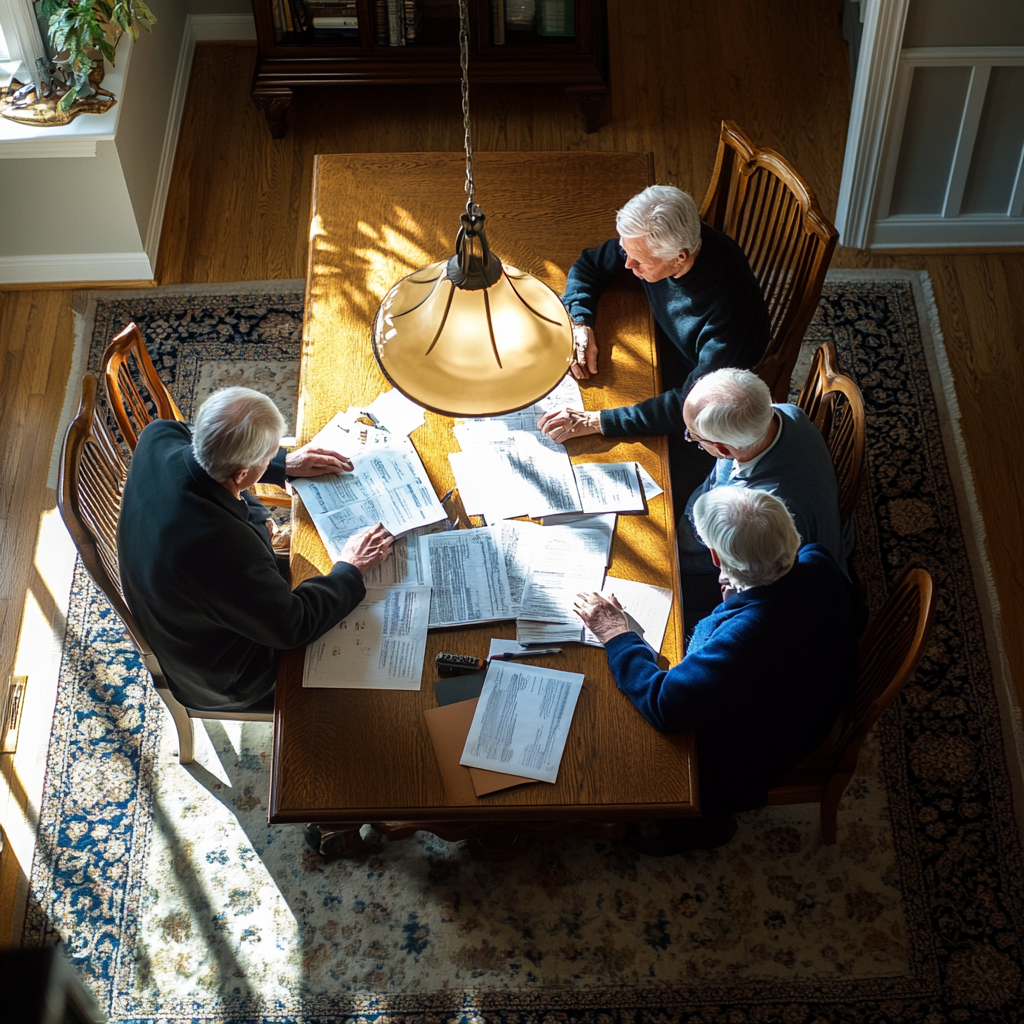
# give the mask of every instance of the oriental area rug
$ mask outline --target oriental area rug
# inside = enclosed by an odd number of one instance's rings
[[[492,1022],[516,1024],[643,1022],[829,1024],[1013,1024],[1024,1019],[1024,875],[1013,802],[1019,730],[1005,706],[997,623],[969,475],[961,458],[954,396],[927,278],[913,271],[830,274],[805,348],[833,339],[841,367],[858,381],[867,403],[867,480],[857,514],[856,568],[874,610],[907,562],[924,565],[937,581],[938,608],[934,632],[920,669],[870,735],[839,811],[838,844],[823,846],[815,806],[774,808],[741,815],[736,839],[719,850],[651,860],[613,841],[569,838],[533,844],[519,860],[491,865],[425,833],[397,843],[371,837],[368,853],[328,863],[305,847],[298,827],[267,827],[270,725],[197,722],[197,764],[178,766],[171,723],[114,615],[80,567],[74,578],[24,934],[28,946],[62,941],[110,1019],[119,1022]],[[158,367],[187,415],[210,389],[242,382],[274,395],[293,424],[302,310],[301,285],[273,283],[99,294],[83,312],[83,361],[95,369],[106,342],[130,319],[139,323]],[[322,751],[325,771],[345,771],[346,751]]]

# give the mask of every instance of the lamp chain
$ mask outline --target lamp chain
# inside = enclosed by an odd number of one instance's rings
[[[460,56],[462,103],[464,134],[464,146],[466,154],[466,181],[463,189],[469,195],[469,207],[470,213],[475,205],[475,185],[473,175],[473,158],[469,106],[468,59],[469,39],[469,19],[466,0],[459,0],[460,18]]]

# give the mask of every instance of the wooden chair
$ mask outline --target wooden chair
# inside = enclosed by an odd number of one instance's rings
[[[856,382],[838,371],[834,343],[826,342],[817,349],[806,381],[796,403],[819,428],[829,448],[839,484],[840,518],[843,523],[852,515],[861,491],[865,443],[865,413],[863,397]]]
[[[116,534],[122,495],[127,473],[114,438],[96,407],[97,380],[93,374],[87,374],[83,381],[81,405],[66,434],[62,455],[58,487],[58,505],[63,519],[85,567],[121,619],[174,722],[179,742],[179,764],[190,764],[194,757],[193,718],[251,721],[273,721],[272,713],[198,711],[181,705],[170,691],[156,655],[145,639],[125,601],[120,582]]]
[[[820,802],[820,820],[824,843],[829,846],[836,842],[838,803],[855,769],[858,754],[867,732],[915,671],[925,651],[933,623],[935,602],[932,578],[925,569],[908,567],[896,583],[883,607],[873,619],[859,643],[857,682],[852,702],[838,719],[829,736],[817,750],[792,770],[779,785],[769,792],[768,805]]]
[[[734,239],[745,252],[757,278],[770,315],[771,333],[768,348],[755,371],[768,385],[776,402],[787,402],[790,380],[803,337],[817,305],[827,269],[839,235],[823,214],[810,187],[788,161],[773,150],[756,148],[746,133],[733,122],[723,120],[714,172],[700,214],[703,221]]]
[[[134,451],[143,428],[154,418],[184,422],[185,418],[155,368],[139,329],[133,321],[110,342],[102,357],[102,370],[108,401],[122,436],[130,449]],[[267,484],[256,484],[250,490],[263,504],[284,507],[291,507],[291,496],[281,488]]]

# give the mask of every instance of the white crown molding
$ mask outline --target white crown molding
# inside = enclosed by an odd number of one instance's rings
[[[898,216],[886,218],[875,222],[871,250],[918,248],[1024,247],[1024,218],[1010,218],[999,214],[946,217],[938,215]]]
[[[159,165],[153,203],[145,237],[144,248],[155,268],[184,107],[196,43],[200,41],[247,41],[256,39],[255,25],[252,15],[197,15],[189,14],[186,19],[175,77]]]
[[[8,256],[0,257],[0,284],[37,284],[57,282],[102,282],[118,280],[135,281],[152,279],[154,269],[146,252]]]
[[[874,211],[880,170],[883,162],[887,130],[909,0],[872,0],[866,11],[862,44],[857,71],[836,218],[841,245],[866,249],[871,237],[871,222]]]

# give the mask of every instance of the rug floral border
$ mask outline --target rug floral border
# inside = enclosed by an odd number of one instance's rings
[[[868,280],[856,285],[827,283],[809,337],[836,342],[840,365],[859,382],[869,410],[865,493],[856,512],[858,535],[857,571],[875,607],[908,560],[926,567],[935,579],[938,595],[935,632],[920,670],[878,725],[910,942],[908,975],[887,979],[666,989],[551,989],[509,992],[454,992],[357,998],[302,998],[274,1003],[251,1000],[141,1007],[123,990],[143,892],[141,874],[152,811],[143,781],[151,770],[165,715],[132,651],[124,647],[103,676],[77,677],[79,650],[68,644],[63,663],[24,941],[31,946],[56,940],[52,922],[58,909],[73,914],[77,900],[101,908],[101,927],[64,937],[75,957],[86,957],[111,996],[109,1008],[117,1021],[384,1021],[619,1022],[682,1021],[705,1024],[775,1021],[796,1024],[1016,1022],[1024,1018],[1021,994],[1024,924],[1021,854],[988,651],[942,437],[911,287],[907,281]],[[130,852],[124,879],[102,876],[103,850],[84,835],[74,804],[74,785],[111,785],[109,843],[125,843]],[[115,780],[76,779],[69,724],[88,717],[93,739],[123,761]],[[85,630],[85,616],[112,616],[79,566],[75,577],[69,625]],[[301,314],[301,296],[263,294],[222,300],[225,307],[246,306],[246,324],[266,310]],[[110,337],[125,317],[145,311],[145,297],[98,304],[94,338]],[[173,331],[168,344],[190,343],[188,324]],[[200,318],[210,296],[183,298]]]

